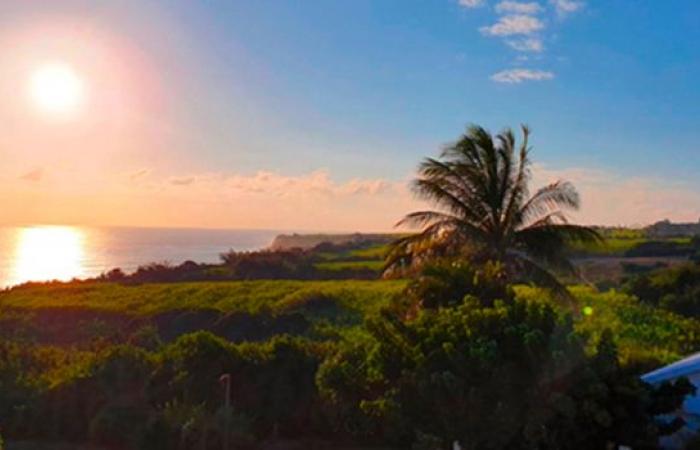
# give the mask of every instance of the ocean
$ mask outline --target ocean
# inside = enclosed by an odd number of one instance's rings
[[[120,268],[126,272],[133,272],[138,266],[154,262],[176,264],[189,260],[202,263],[218,263],[220,254],[231,249],[242,251],[260,249],[268,246],[279,232],[267,230],[229,230],[150,228],[55,226],[44,226],[0,227],[0,287],[6,287],[30,281],[68,280],[93,277],[114,268]]]

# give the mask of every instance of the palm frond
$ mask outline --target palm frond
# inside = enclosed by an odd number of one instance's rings
[[[604,239],[600,233],[593,228],[580,225],[565,223],[548,223],[539,225],[535,224],[521,230],[515,233],[520,236],[527,234],[538,234],[542,235],[546,233],[548,238],[554,238],[554,236],[566,243],[603,243]]]
[[[453,214],[459,215],[466,219],[478,221],[480,217],[481,205],[467,204],[470,198],[465,196],[447,180],[426,178],[420,178],[413,181],[413,188],[420,199],[429,200]]]
[[[522,206],[521,213],[524,221],[529,221],[534,219],[541,215],[563,209],[577,210],[580,205],[580,199],[578,193],[572,184],[568,182],[559,180],[540,189]]]
[[[528,182],[530,178],[528,152],[529,154],[529,127],[522,125],[523,141],[520,148],[518,162],[518,167],[512,182],[512,186],[509,193],[509,198],[503,214],[503,221],[505,225],[505,233],[512,233],[522,224],[522,217],[521,210],[524,199],[528,196]]]
[[[399,238],[390,244],[387,253],[383,270],[385,276],[397,270],[402,270],[414,265],[418,262],[429,259],[436,256],[441,256],[447,253],[449,247],[458,245],[458,238],[453,236],[454,228],[449,226],[449,221],[439,220],[427,226],[420,232]],[[441,214],[427,211],[423,212],[413,213],[417,216],[424,212],[428,217],[432,214]]]
[[[574,242],[599,242],[601,238],[597,232],[590,228],[576,225],[564,224],[549,224],[535,227],[531,227],[517,231],[514,236],[514,246],[548,267],[560,269],[579,278],[580,274],[569,258],[568,249],[570,244]]]
[[[396,223],[395,227],[401,227],[406,226],[411,228],[422,227],[427,225],[431,225],[437,222],[442,222],[445,226],[449,223],[452,223],[459,220],[458,218],[450,214],[434,211],[418,211],[406,215],[406,216]]]
[[[515,270],[516,272],[513,276],[519,276],[535,285],[549,290],[553,295],[554,299],[559,301],[575,312],[577,311],[577,304],[574,298],[565,285],[560,282],[553,274],[532,260],[520,254],[513,254],[509,256],[509,264],[510,270]]]

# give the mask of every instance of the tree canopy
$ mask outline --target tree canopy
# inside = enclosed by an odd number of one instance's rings
[[[518,145],[514,131],[507,129],[494,136],[482,127],[474,125],[456,142],[446,147],[439,158],[426,158],[419,167],[413,187],[419,197],[434,204],[437,209],[413,212],[404,217],[397,225],[422,228],[420,232],[397,240],[390,252],[387,267],[389,271],[412,264],[420,264],[435,257],[448,255],[466,257],[474,261],[494,261],[502,263],[511,279],[524,276],[536,283],[563,292],[563,287],[548,269],[555,268],[575,274],[575,269],[567,256],[567,243],[574,241],[585,242],[602,240],[599,234],[591,228],[569,223],[564,212],[577,209],[580,203],[579,195],[571,183],[559,180],[545,186],[530,195],[531,166],[529,141],[530,129],[522,125],[522,141]]]

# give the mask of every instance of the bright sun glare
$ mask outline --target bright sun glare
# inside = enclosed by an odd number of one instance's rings
[[[77,228],[58,226],[38,226],[20,229],[16,242],[14,276],[13,284],[19,283],[31,280],[70,280],[71,278],[83,276],[84,242],[84,235]]]
[[[84,100],[85,92],[83,81],[71,66],[63,63],[52,63],[40,67],[31,75],[30,86],[30,93],[35,105],[45,112],[62,115],[73,113],[80,107]]]

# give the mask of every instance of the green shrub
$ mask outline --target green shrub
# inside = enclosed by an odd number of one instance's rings
[[[547,304],[518,301],[511,304],[496,302],[493,307],[484,307],[475,299],[467,300],[459,306],[421,312],[415,320],[406,322],[386,313],[368,323],[370,338],[363,343],[348,342],[335,357],[327,359],[319,370],[317,381],[323,397],[337,414],[332,418],[336,430],[379,443],[389,442],[401,447],[433,445],[436,437],[441,440],[441,449],[457,441],[475,448],[503,449],[508,448],[572,449],[605,448],[609,442],[636,446],[654,445],[658,431],[654,426],[653,391],[635,376],[623,373],[618,365],[617,351],[610,333],[603,333],[594,356],[586,356],[583,341],[575,334],[571,320],[562,320],[553,307]],[[674,408],[688,391],[681,386]]]
[[[426,266],[421,271],[419,277],[410,283],[407,292],[413,303],[423,308],[434,308],[450,306],[456,306],[464,302],[466,297],[477,298],[484,306],[492,306],[496,300],[511,301],[514,293],[506,286],[504,269],[496,263],[488,263],[478,269],[463,261],[443,260]]]
[[[632,278],[624,286],[625,291],[636,296],[643,302],[655,306],[659,306],[673,312],[690,317],[700,317],[700,265],[694,264],[687,264],[669,268],[655,270]]]
[[[317,399],[314,378],[323,353],[323,346],[300,339],[281,336],[262,343],[246,343],[235,345],[206,332],[197,332],[180,338],[162,351],[160,366],[153,375],[150,393],[156,404],[162,404],[175,399],[186,405],[201,405],[207,411],[213,413],[224,403],[224,393],[218,379],[223,374],[231,374],[231,401],[234,407],[253,419],[253,430],[262,436],[276,429],[288,436],[313,428],[314,410]]]
[[[135,448],[142,439],[146,424],[148,423],[148,412],[140,405],[127,406],[109,405],[100,409],[91,421],[89,427],[90,439],[97,444],[104,445],[111,448]]]

